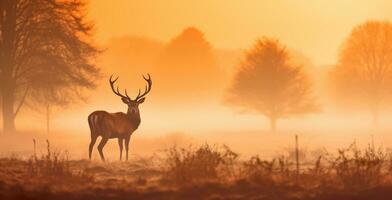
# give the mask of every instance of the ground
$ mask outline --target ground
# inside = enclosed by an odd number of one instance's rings
[[[256,156],[249,159],[240,159],[238,155],[227,147],[218,147],[205,144],[201,146],[189,149],[173,147],[161,154],[148,157],[134,157],[128,161],[122,161],[102,162],[98,160],[91,161],[83,159],[79,160],[70,160],[67,152],[54,151],[47,147],[47,152],[27,158],[12,156],[0,159],[0,199],[14,200],[33,199],[92,199],[96,200],[105,199],[234,199],[297,200],[301,199],[308,200],[344,200],[392,199],[391,164],[390,154],[371,148],[359,150],[353,145],[344,149],[339,153],[328,158],[326,154],[320,157],[307,167],[303,165],[298,175],[294,165],[287,156],[269,160],[262,159]]]

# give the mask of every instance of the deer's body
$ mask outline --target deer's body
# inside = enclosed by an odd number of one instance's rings
[[[115,90],[113,85],[117,79],[113,81],[110,77],[110,85],[113,91],[116,95],[120,96],[123,102],[128,105],[127,113],[119,112],[115,113],[111,113],[104,111],[95,111],[88,116],[88,121],[90,129],[91,135],[91,141],[89,147],[89,159],[91,159],[92,151],[98,137],[101,136],[102,138],[100,144],[98,145],[98,149],[101,159],[104,161],[103,149],[109,139],[117,138],[120,149],[120,161],[122,157],[123,144],[125,144],[126,156],[126,160],[128,160],[128,150],[130,138],[133,133],[139,126],[141,121],[140,114],[138,106],[145,101],[145,96],[151,89],[152,82],[149,76],[146,78],[144,77],[148,84],[144,93],[145,94],[140,95],[140,89],[138,95],[134,101],[128,95],[126,89],[125,92],[126,96],[122,95],[119,91],[119,89]]]
[[[114,113],[109,113],[105,111],[95,111],[89,115],[88,120],[91,132],[92,137],[96,137],[100,136],[104,138],[110,138],[108,139],[117,138],[123,138],[130,137],[135,130],[139,127],[141,121],[139,112],[135,113],[131,113],[127,112],[127,113],[120,112]]]

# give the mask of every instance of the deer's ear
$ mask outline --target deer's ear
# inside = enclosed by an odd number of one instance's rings
[[[145,98],[141,98],[143,99],[138,100],[139,105],[140,104],[144,102],[145,100]]]
[[[127,98],[122,97],[121,100],[124,102],[122,103],[128,104],[129,102]]]

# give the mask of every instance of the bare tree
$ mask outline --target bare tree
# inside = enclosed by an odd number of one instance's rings
[[[311,83],[301,67],[294,64],[290,63],[290,58],[288,52],[285,47],[280,44],[277,40],[266,38],[257,41],[253,48],[248,51],[237,72],[224,100],[230,105],[245,111],[253,111],[264,115],[269,118],[272,132],[276,132],[276,121],[281,118],[309,113],[317,111],[318,107],[315,103],[311,93]]]
[[[49,76],[43,81],[38,82],[39,85],[34,85],[34,86],[30,93],[30,99],[26,102],[31,109],[40,113],[44,114],[46,123],[46,131],[48,135],[50,132],[50,124],[56,109],[62,109],[68,107],[72,104],[85,100],[81,95],[79,89],[84,86],[76,85],[71,83],[63,82],[58,81],[59,77],[58,79],[55,74],[54,76]]]
[[[354,28],[349,36],[343,44],[340,53],[338,63],[332,74],[332,81],[335,90],[338,94],[337,96],[340,104],[347,108],[356,109],[365,109],[370,111],[373,117],[373,125],[376,129],[378,125],[380,109],[385,106],[386,100],[391,98],[392,80],[392,24],[388,22],[369,21]]]
[[[87,88],[94,86],[94,80],[99,71],[92,62],[92,58],[99,52],[91,43],[91,32],[93,25],[85,21],[85,4],[83,0],[72,0],[68,1],[56,0],[2,0],[0,3],[0,75],[3,116],[3,126],[5,132],[15,132],[15,119],[22,106],[24,105],[26,98],[30,98],[29,94],[33,87],[53,74],[46,73],[48,68],[54,68],[50,72],[58,74],[59,81],[64,81],[70,84],[74,84]]]
[[[60,107],[65,107],[69,105],[70,103],[65,97],[57,96],[59,95],[56,91],[50,90],[48,90],[44,92],[40,92],[37,94],[33,94],[35,99],[38,100],[30,107],[34,110],[45,115],[46,129],[47,134],[50,134],[50,122],[52,118],[54,111],[55,108]]]

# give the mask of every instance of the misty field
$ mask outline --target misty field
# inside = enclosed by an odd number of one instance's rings
[[[296,154],[294,147],[282,150],[282,154],[267,157],[262,155],[246,156],[233,150],[228,146],[203,143],[199,145],[185,144],[170,145],[147,156],[132,155],[129,161],[118,161],[113,157],[107,162],[102,162],[97,159],[90,161],[83,159],[73,159],[71,153],[65,149],[60,149],[49,141],[40,138],[30,142],[29,146],[31,150],[23,155],[16,153],[2,156],[0,160],[0,199],[154,199],[346,199],[387,199],[392,198],[392,155],[388,148],[375,146],[372,142],[367,145],[358,145],[355,141],[345,147],[330,151],[323,149],[300,148]],[[298,154],[299,164],[297,169],[296,159]],[[105,153],[111,153],[109,148]],[[118,151],[113,152],[117,155]]]
[[[203,0],[195,1],[173,0],[138,1],[134,0],[0,0],[0,200],[71,199],[247,199],[282,200],[392,200],[392,17],[391,13],[392,1],[382,0],[343,1],[265,0],[241,1]]]

